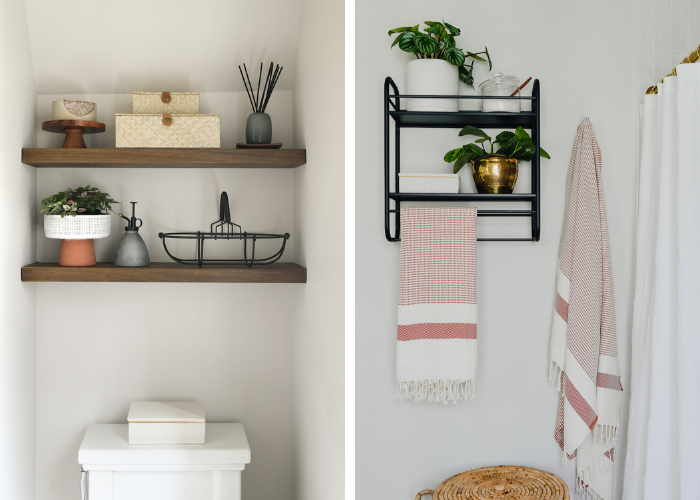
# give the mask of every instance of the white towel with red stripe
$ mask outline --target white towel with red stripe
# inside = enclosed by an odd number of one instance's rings
[[[555,439],[564,453],[564,461],[576,458],[577,478],[576,491],[586,498],[612,500],[614,448],[617,440],[622,395],[617,355],[612,274],[601,174],[602,163],[600,150],[590,121],[587,117],[578,128],[568,173],[566,189],[566,215],[559,253],[556,303],[553,316],[550,349],[550,381],[559,380],[559,395]]]
[[[474,395],[477,352],[476,327],[477,314],[476,295],[476,208],[410,207],[401,209],[401,229],[402,233],[396,369],[399,398],[434,401],[446,403],[470,398]]]

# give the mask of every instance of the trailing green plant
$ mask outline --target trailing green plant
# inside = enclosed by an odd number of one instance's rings
[[[460,79],[467,84],[473,86],[473,78],[474,60],[489,62],[489,72],[492,68],[492,62],[487,48],[481,52],[475,52],[465,51],[456,47],[455,37],[460,36],[461,30],[447,23],[443,22],[425,21],[427,27],[421,32],[418,24],[412,27],[402,27],[390,30],[389,35],[399,34],[391,45],[392,49],[397,43],[401,50],[413,54],[420,59],[442,59],[458,67]],[[469,65],[466,60],[470,59]],[[485,58],[480,55],[484,54]]]
[[[448,152],[444,155],[444,161],[450,163],[455,162],[452,172],[457,173],[465,164],[477,158],[488,157],[504,157],[527,161],[531,160],[536,153],[536,147],[531,137],[522,127],[518,127],[515,132],[507,131],[499,133],[494,140],[481,129],[471,126],[466,126],[459,132],[459,136],[465,136],[469,135],[479,137],[474,142]],[[547,159],[551,159],[548,153],[540,147],[540,156]],[[488,152],[484,146],[487,141],[491,147]],[[494,144],[500,146],[494,151]]]
[[[62,218],[66,216],[89,215],[96,215],[108,211],[113,211],[111,205],[121,203],[110,198],[108,193],[102,193],[98,188],[89,185],[75,189],[69,188],[52,196],[50,196],[42,200],[42,206],[38,213],[46,212],[49,215],[60,215]]]

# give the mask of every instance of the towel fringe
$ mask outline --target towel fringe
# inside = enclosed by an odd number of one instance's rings
[[[550,354],[550,363],[549,380],[553,385],[557,380],[559,391],[561,388],[561,377],[560,375],[563,370],[563,368],[557,364],[557,363]]]
[[[603,442],[612,446],[614,446],[617,444],[618,436],[618,425],[596,425],[594,428],[594,440],[598,442]]]
[[[587,500],[604,500],[596,491],[586,485],[584,481],[577,474],[575,492],[583,498]]]
[[[399,400],[408,399],[412,399],[416,402],[427,400],[431,402],[455,403],[459,400],[465,400],[475,398],[475,381],[471,379],[467,380],[456,380],[430,380],[408,381],[397,381],[397,396]]]

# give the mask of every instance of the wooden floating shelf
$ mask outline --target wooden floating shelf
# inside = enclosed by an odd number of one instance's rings
[[[83,167],[98,168],[296,168],[306,163],[306,150],[302,149],[212,149],[166,148],[114,148],[104,149],[82,148],[23,148],[22,153],[22,162],[36,167],[49,168]]]
[[[68,267],[60,266],[56,263],[34,263],[21,268],[21,280],[27,282],[164,282],[195,283],[307,283],[307,269],[295,263],[278,263],[267,265],[248,267],[244,265],[206,265],[201,268],[193,265],[185,265],[172,262],[158,262],[145,267],[120,267],[107,262],[88,267]]]

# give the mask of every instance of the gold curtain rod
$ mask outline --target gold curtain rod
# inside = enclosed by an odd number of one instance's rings
[[[694,63],[700,60],[700,43],[697,48],[693,51],[678,64],[683,64]],[[646,94],[658,94],[658,89],[657,85],[653,85],[647,89]],[[662,83],[664,78],[671,76],[677,76],[676,67],[674,67],[672,71],[663,78],[661,79],[660,83]]]

